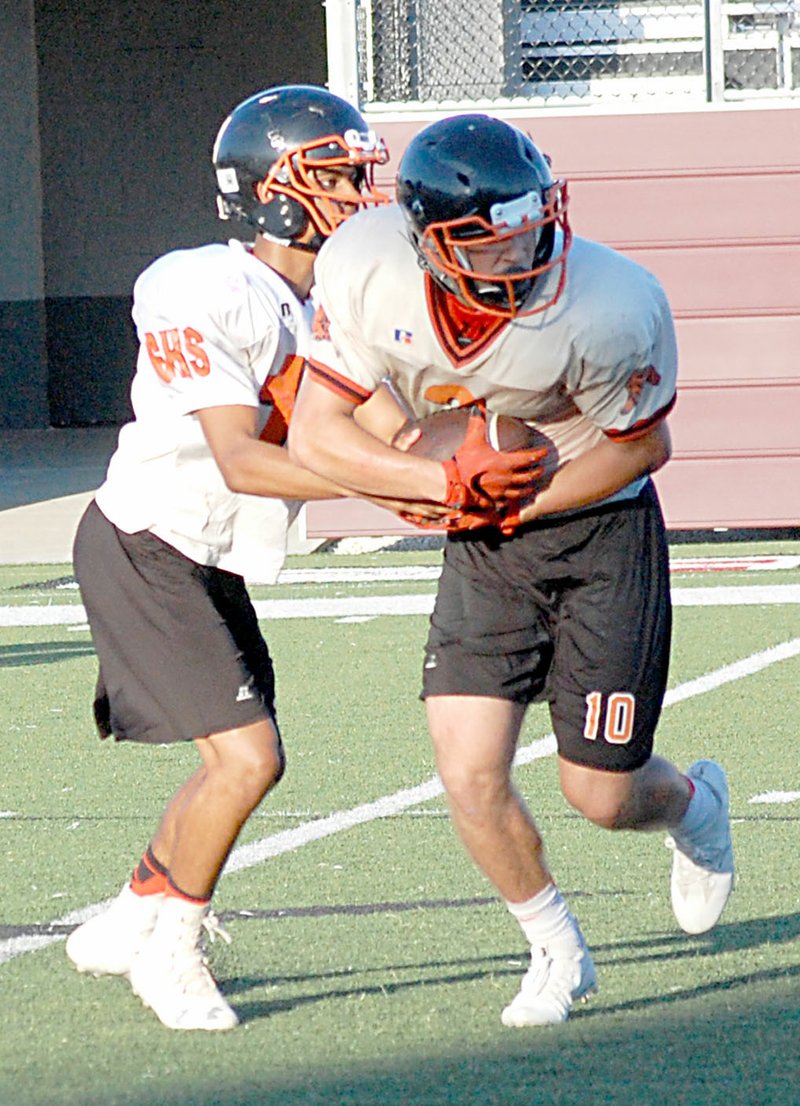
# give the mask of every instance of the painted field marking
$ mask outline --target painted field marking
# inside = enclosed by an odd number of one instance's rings
[[[308,822],[292,829],[282,831],[234,850],[225,867],[226,874],[248,869],[268,859],[299,849],[310,843],[377,819],[395,815],[441,795],[444,789],[437,775],[418,785],[401,790],[373,801]],[[780,661],[800,655],[800,637],[754,654],[684,683],[668,691],[664,701],[665,707],[682,702],[758,672]],[[65,934],[57,933],[8,938],[0,942],[0,964],[65,938]],[[551,734],[518,749],[514,762],[516,767],[553,755],[556,748],[555,737]],[[113,900],[109,899],[67,913],[49,924],[61,927],[79,924],[98,913]]]
[[[754,796],[747,801],[751,804],[787,804],[800,800],[800,791],[769,791]]]
[[[433,608],[434,594],[411,594],[407,595],[255,600],[254,605],[258,618],[266,620],[282,620],[302,618],[370,618],[382,616],[429,615]],[[672,589],[673,606],[781,605],[800,604],[800,585],[780,585],[680,588]],[[49,604],[41,606],[0,606],[0,627],[83,625],[87,619],[82,604],[67,605]]]
[[[330,566],[310,568],[284,568],[279,574],[276,583],[282,585],[365,583],[412,581],[436,581],[441,574],[441,564],[428,565],[361,566]],[[737,557],[721,555],[717,556],[670,558],[670,573],[762,571],[790,570],[800,567],[800,555],[754,555]],[[49,584],[57,590],[78,590],[78,583],[73,579],[64,578],[59,582]],[[250,582],[258,586],[257,580]],[[49,586],[45,581],[41,586]]]
[[[441,564],[422,566],[350,566],[315,568],[297,568],[283,569],[276,580],[279,585],[319,583],[356,583],[410,580],[437,580],[441,573]],[[800,555],[752,555],[739,557],[733,556],[678,557],[670,559],[670,573],[765,571],[791,570],[800,567]]]
[[[674,573],[693,572],[769,571],[790,570],[800,566],[800,556],[790,555],[752,555],[743,557],[729,556],[716,556],[675,558],[670,560],[670,571]]]

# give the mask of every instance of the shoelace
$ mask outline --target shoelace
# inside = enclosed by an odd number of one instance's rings
[[[228,944],[232,944],[232,938],[222,925],[214,912],[209,910],[201,922],[201,927],[195,942],[176,950],[175,965],[183,985],[189,993],[220,997],[216,982],[210,969],[208,959],[203,948],[205,935],[212,945],[218,938]]]
[[[202,928],[207,935],[212,945],[218,938],[230,945],[232,942],[232,937],[222,925],[218,917],[213,911],[209,910],[202,922]]]
[[[547,947],[542,947],[536,956],[532,955],[531,963],[525,974],[523,987],[524,991],[538,995],[550,993],[555,989],[563,990],[568,996],[576,985],[575,976],[577,964],[573,958],[553,957]],[[580,979],[580,971],[577,978]]]
[[[175,972],[182,988],[188,994],[199,996],[215,1001],[220,998],[218,987],[202,949],[200,940],[196,945],[177,952],[173,963]]]

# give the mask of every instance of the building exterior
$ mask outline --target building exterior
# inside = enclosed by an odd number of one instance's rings
[[[129,311],[132,284],[143,267],[166,250],[226,237],[230,228],[216,222],[209,150],[226,110],[256,89],[288,80],[322,84],[356,102],[386,138],[393,156],[382,182],[391,189],[394,167],[410,135],[434,117],[477,108],[506,117],[528,130],[570,182],[574,229],[622,250],[655,272],[665,285],[675,310],[681,354],[680,396],[672,422],[676,457],[658,478],[671,528],[796,526],[800,521],[800,18],[796,0],[578,0],[542,3],[519,0],[283,0],[243,5],[227,0],[140,0],[134,5],[105,0],[17,0],[0,4],[0,150],[0,428],[116,426],[126,420],[135,346]],[[396,518],[355,503],[311,505],[305,519],[309,536],[408,530]]]

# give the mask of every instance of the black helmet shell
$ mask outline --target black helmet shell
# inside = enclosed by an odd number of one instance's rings
[[[420,231],[433,222],[450,221],[472,215],[489,217],[492,204],[509,200],[535,190],[543,194],[554,184],[548,163],[530,138],[518,129],[502,121],[481,114],[468,114],[438,121],[425,128],[411,140],[400,162],[397,177],[397,198],[410,222]]]

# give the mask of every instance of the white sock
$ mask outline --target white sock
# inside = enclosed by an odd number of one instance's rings
[[[132,913],[141,918],[156,918],[164,899],[163,893],[156,893],[144,896],[136,894],[128,882],[123,889],[115,902],[128,913]]]
[[[681,820],[674,828],[675,835],[683,839],[695,841],[702,838],[705,830],[714,823],[719,813],[719,801],[717,796],[702,779],[693,779],[694,790],[685,814]]]
[[[556,885],[551,883],[530,899],[521,903],[506,902],[506,906],[518,922],[530,944],[535,947],[544,944],[555,938],[568,938],[579,939],[579,928],[565,901]]]
[[[152,937],[155,941],[169,946],[181,943],[191,942],[197,938],[208,909],[208,903],[193,903],[175,896],[165,895],[161,903]]]

